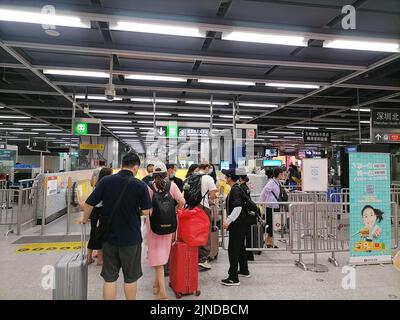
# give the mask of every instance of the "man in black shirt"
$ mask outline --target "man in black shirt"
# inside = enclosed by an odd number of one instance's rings
[[[146,184],[138,179],[134,178],[140,166],[140,160],[137,154],[133,153],[128,153],[122,160],[122,170],[117,174],[107,176],[100,180],[96,187],[84,205],[84,213],[80,223],[85,224],[88,220],[93,207],[102,202],[102,213],[108,216],[109,232],[106,234],[103,245],[103,265],[101,275],[104,279],[103,296],[105,300],[114,300],[116,297],[116,282],[119,276],[119,272],[122,266],[124,278],[124,287],[125,295],[127,300],[132,300],[136,298],[137,284],[137,280],[142,276],[141,263],[141,243],[142,243],[140,210],[147,215],[152,207],[152,204]]]
[[[222,170],[222,172],[225,176],[226,182],[231,188],[226,200],[227,219],[224,223],[223,228],[229,230],[229,238],[228,253],[230,265],[229,272],[228,270],[229,277],[221,282],[223,285],[232,286],[236,286],[240,285],[238,276],[250,277],[246,252],[245,244],[246,228],[247,230],[245,200],[243,192],[238,184],[239,177],[234,168],[227,170]],[[238,265],[240,266],[240,270],[238,272]]]
[[[167,169],[167,174],[169,178],[169,180],[174,182],[177,186],[180,191],[183,192],[183,180],[179,179],[181,178],[176,177],[176,174],[177,168],[175,164],[168,164],[166,165]]]

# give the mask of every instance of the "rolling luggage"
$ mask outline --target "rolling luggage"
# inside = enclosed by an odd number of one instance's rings
[[[199,297],[200,291],[198,287],[198,247],[191,247],[181,241],[177,241],[172,246],[169,261],[169,274],[170,282],[169,284],[175,293],[177,299],[181,298],[183,295],[194,294]]]
[[[251,228],[251,248],[260,248],[260,249],[264,247],[264,240],[265,226],[262,224],[254,224],[250,226]]]
[[[88,278],[87,249],[85,249],[86,245],[86,230],[85,225],[82,225],[81,244],[81,251],[77,252],[69,253],[60,258],[60,259],[55,266],[55,286],[53,290],[53,300],[87,300]]]
[[[210,237],[211,249],[209,255],[209,260],[213,260],[217,259],[219,252],[219,229],[217,226],[217,211],[215,206],[212,206],[211,209],[212,214],[211,216],[212,220],[212,224]]]

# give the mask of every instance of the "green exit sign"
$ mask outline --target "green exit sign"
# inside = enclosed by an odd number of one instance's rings
[[[74,128],[74,134],[77,135],[87,135],[88,133],[88,124],[85,122],[76,122]]]
[[[169,125],[171,126],[167,126],[167,129],[166,134],[167,138],[178,138],[178,126],[174,125]]]

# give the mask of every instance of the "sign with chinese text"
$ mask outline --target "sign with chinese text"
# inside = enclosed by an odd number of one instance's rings
[[[302,191],[313,192],[326,192],[328,189],[328,159],[303,159],[302,162],[303,169],[302,172]]]
[[[371,111],[371,137],[373,142],[380,143],[400,143],[400,109],[387,109],[373,108]]]
[[[178,126],[176,125],[168,125],[166,129],[166,134],[167,138],[178,138]]]
[[[100,136],[101,134],[101,120],[99,119],[87,118],[76,118],[74,121],[73,129],[73,133],[74,135],[83,136]]]
[[[303,138],[305,143],[330,143],[331,141],[331,134],[330,132],[318,131],[310,131],[307,130],[303,131]]]
[[[103,151],[104,149],[104,144],[80,144],[79,147],[81,150],[98,150]]]
[[[366,153],[354,152],[349,154],[350,194],[350,263],[355,264],[366,264],[391,263],[391,208],[390,185],[390,154],[378,153]]]

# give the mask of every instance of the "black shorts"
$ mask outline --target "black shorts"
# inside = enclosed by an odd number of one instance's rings
[[[142,276],[141,259],[141,244],[132,246],[117,247],[105,242],[103,245],[103,265],[101,275],[105,282],[114,282],[118,279],[120,270],[122,266],[122,269],[125,283],[131,283],[135,282]]]

